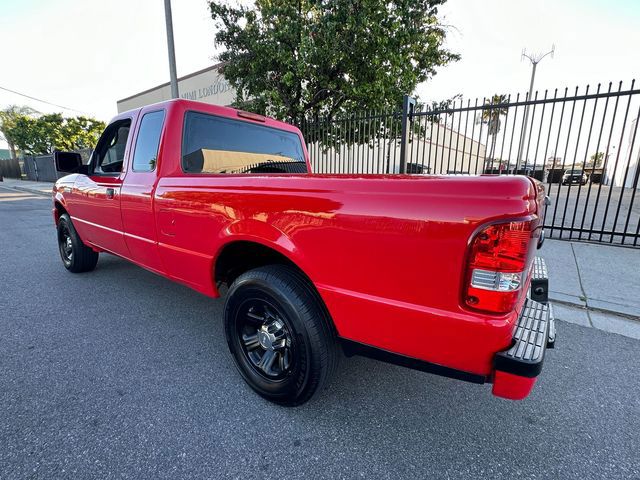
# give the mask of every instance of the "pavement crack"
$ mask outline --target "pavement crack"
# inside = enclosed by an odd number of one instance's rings
[[[581,299],[583,298],[585,302],[586,309],[585,310],[587,314],[588,319],[592,328],[594,326],[589,311],[589,306],[588,297],[584,288],[581,276],[580,269],[575,251],[573,242],[569,242],[574,260],[576,268],[578,279],[579,284],[582,295],[581,294]]]

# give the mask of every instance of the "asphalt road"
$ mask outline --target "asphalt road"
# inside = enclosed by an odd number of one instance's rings
[[[640,341],[559,321],[557,349],[548,353],[543,374],[531,397],[517,403],[491,397],[489,386],[472,385],[359,358],[346,359],[331,386],[316,400],[294,410],[271,405],[253,393],[236,373],[223,338],[220,300],[209,299],[114,257],[103,255],[95,272],[81,275],[66,273],[58,257],[48,198],[0,189],[0,479],[21,478],[308,478],[619,478],[640,478]]]

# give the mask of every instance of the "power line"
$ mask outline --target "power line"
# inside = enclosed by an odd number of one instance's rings
[[[28,95],[24,94],[8,88],[0,86],[0,90],[3,90],[27,98],[43,103],[60,108],[67,110],[72,111],[83,114],[87,114],[87,112],[82,111],[72,108],[53,103]]]

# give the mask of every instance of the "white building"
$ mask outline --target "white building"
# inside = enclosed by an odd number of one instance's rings
[[[485,145],[452,129],[443,123],[435,122],[417,133],[410,135],[407,150],[408,172],[413,173],[411,166],[419,166],[422,173],[439,174],[483,174],[486,168],[491,168],[491,160],[486,158],[487,150]],[[343,144],[338,149],[328,148],[317,142],[307,144],[314,172],[322,173],[400,173],[400,140],[380,137],[366,144],[361,143]]]
[[[634,188],[634,182],[636,183],[635,188],[640,188],[640,182],[636,178],[640,164],[640,126],[637,124],[638,118],[632,120],[626,137],[626,144],[620,149],[620,156],[616,165],[616,158],[613,154],[609,158],[607,169],[608,176],[611,181],[613,186],[630,188]]]
[[[217,105],[229,106],[234,100],[237,92],[223,76],[220,71],[221,63],[215,65],[179,78],[178,83],[179,97]],[[117,107],[118,113],[155,103],[171,99],[171,92],[170,83],[168,82],[117,101]]]

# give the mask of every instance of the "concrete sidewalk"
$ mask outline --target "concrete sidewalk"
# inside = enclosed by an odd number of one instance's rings
[[[38,182],[23,180],[4,178],[2,182],[0,182],[0,187],[4,186],[6,187],[37,194],[51,195],[53,183],[47,182]]]
[[[596,311],[606,311],[632,317],[640,318],[640,250],[615,246],[547,239],[538,254],[545,259],[549,271],[550,283],[550,300]]]

